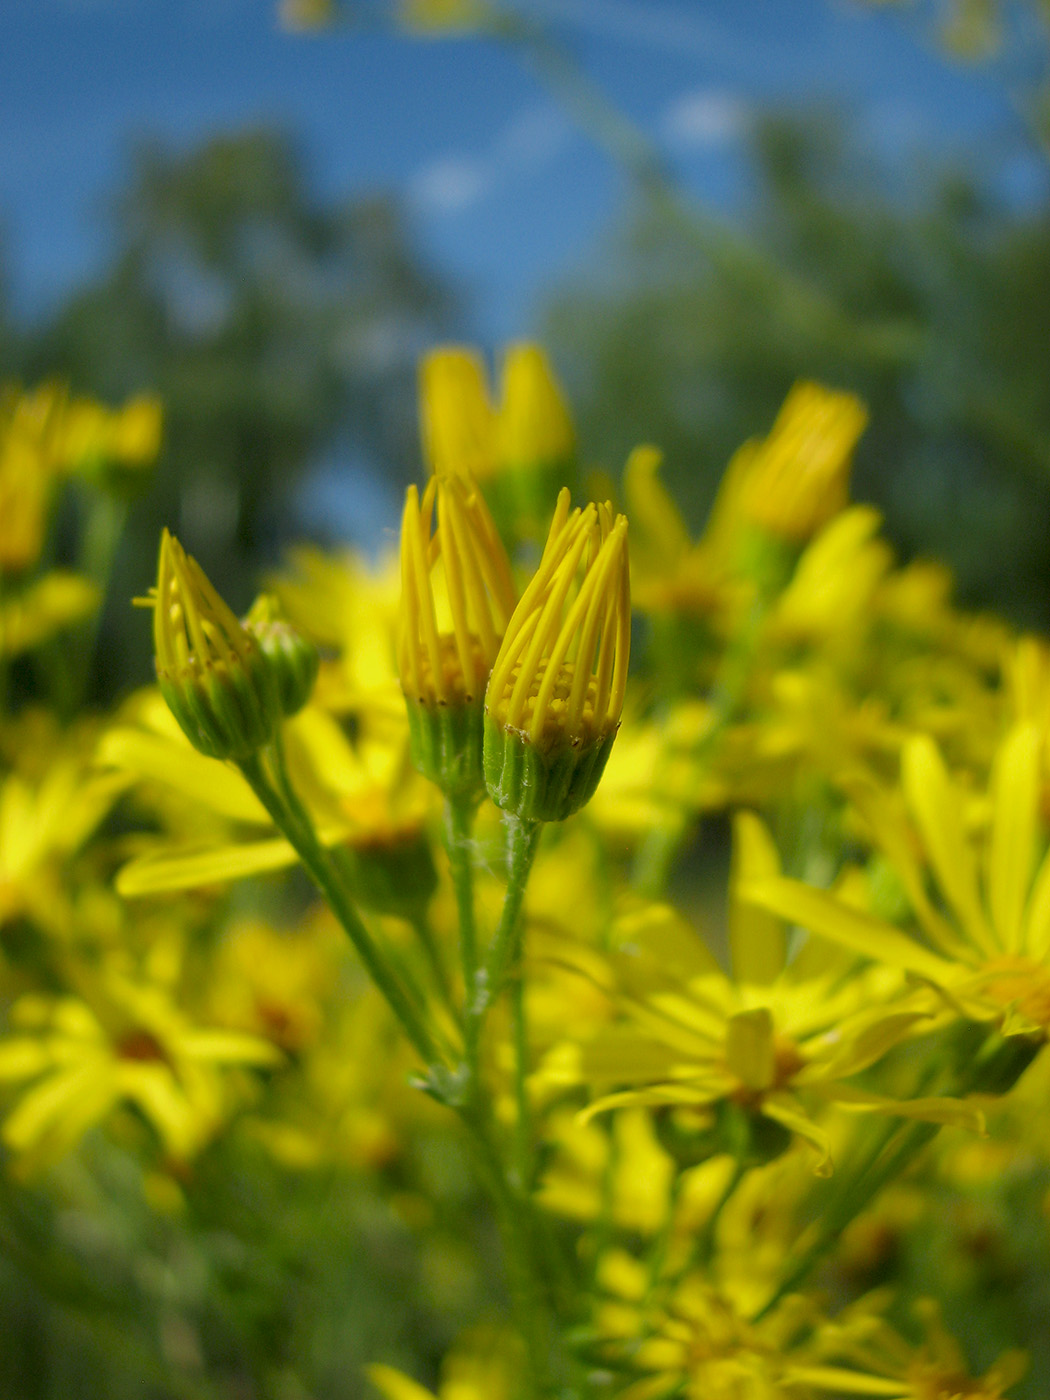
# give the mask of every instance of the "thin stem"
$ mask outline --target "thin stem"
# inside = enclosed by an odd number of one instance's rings
[[[460,952],[465,998],[464,1025],[465,1058],[472,1092],[476,1090],[479,1077],[479,1044],[481,1021],[473,1006],[477,991],[477,940],[471,843],[475,805],[472,799],[447,795],[445,805],[445,826],[444,833],[458,915]]]
[[[900,1174],[939,1131],[939,1125],[920,1121],[912,1123],[898,1132],[896,1146],[892,1146],[893,1139],[886,1145],[890,1150],[876,1154],[875,1159],[869,1161],[840,1198],[839,1208],[825,1212],[819,1233],[810,1246],[789,1270],[771,1297],[755,1315],[752,1321],[757,1322],[769,1314],[782,1299],[797,1288],[838,1240],[844,1227],[869,1204],[881,1189]]]
[[[413,913],[409,921],[431,969],[441,999],[457,1023],[461,1020],[459,1009],[456,1004],[444,959],[432,926],[424,908],[418,908]]]
[[[506,1257],[507,1273],[512,1302],[526,1350],[528,1395],[537,1397],[553,1393],[550,1376],[553,1327],[545,1291],[539,1279],[535,1256],[535,1236],[531,1202],[512,1187],[506,1177],[502,1160],[493,1142],[485,1109],[468,1104],[460,1107],[459,1113],[467,1129],[475,1165],[493,1200]]]
[[[538,845],[542,824],[507,815],[506,821],[508,844],[508,883],[501,918],[489,951],[475,1003],[481,1007],[478,1021],[506,983],[508,987],[515,1063],[514,1082],[516,1109],[513,1161],[518,1186],[523,1193],[530,1192],[532,1175],[532,1142],[531,1115],[527,1091],[528,1041],[522,961],[521,914],[527,881]]]
[[[271,783],[259,756],[255,754],[238,764],[253,791],[298,854],[306,870],[344,928],[372,979],[391,1007],[416,1050],[428,1066],[441,1065],[442,1059],[435,1041],[426,1025],[415,998],[403,985],[376,945],[357,912],[328,853],[320,843],[306,814],[297,800],[292,804]]]

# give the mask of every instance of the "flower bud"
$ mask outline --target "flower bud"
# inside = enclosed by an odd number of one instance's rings
[[[196,561],[186,553],[167,529],[162,533],[157,586],[150,600],[154,610],[155,667],[162,695],[190,742],[207,757],[242,760],[273,739],[281,716],[272,668],[255,636],[245,629],[213,587]]]
[[[244,628],[257,639],[261,651],[272,671],[281,713],[285,718],[294,715],[305,705],[311,694],[319,668],[319,654],[316,647],[300,633],[282,614],[279,603],[272,595],[264,594],[258,597],[244,620]]]
[[[745,507],[746,516],[772,537],[798,544],[809,539],[847,504],[853,450],[868,418],[863,404],[852,394],[833,391],[814,383],[800,382],[789,392],[767,438],[756,447],[748,468]]]
[[[618,728],[624,698],[630,641],[630,608],[626,518],[613,516],[610,505],[592,506],[569,513],[569,491],[562,491],[539,567],[513,614],[490,677],[485,704],[484,760],[486,785],[494,803],[526,821],[564,820],[588,801],[597,787]]]
[[[408,708],[412,756],[418,769],[451,796],[482,792],[482,695],[514,604],[514,589],[507,557],[479,489],[467,475],[455,474],[432,478],[421,501],[414,486],[407,491],[401,538],[402,596],[398,641],[399,670]]]

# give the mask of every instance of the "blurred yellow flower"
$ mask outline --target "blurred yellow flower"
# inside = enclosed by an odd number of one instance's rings
[[[35,1170],[65,1155],[89,1129],[105,1120],[118,1103],[133,1104],[151,1125],[167,1152],[177,1159],[190,1159],[218,1129],[231,1105],[223,1071],[236,1066],[264,1068],[277,1066],[282,1058],[275,1046],[256,1036],[195,1025],[171,999],[161,983],[130,978],[105,967],[96,974],[79,975],[88,997],[25,995],[11,1008],[12,1033],[0,1040],[0,1083],[27,1085],[3,1121],[0,1137],[24,1170]]]
[[[780,877],[756,878],[743,885],[740,896],[855,953],[907,972],[940,991],[943,1005],[975,1019],[996,1021],[1004,1035],[1046,1035],[1050,1027],[1050,860],[1041,812],[1043,739],[1033,723],[1018,723],[1006,734],[996,753],[987,793],[987,820],[980,824],[978,855],[964,819],[973,799],[949,774],[935,742],[922,734],[910,739],[902,752],[901,775],[904,805],[949,917],[945,916],[926,892],[923,868],[895,817],[895,807],[874,793],[858,788],[855,799],[877,846],[886,854],[902,884],[918,931],[903,931],[826,892]]]

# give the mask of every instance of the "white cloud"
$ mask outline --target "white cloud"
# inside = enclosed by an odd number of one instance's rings
[[[569,142],[571,127],[555,105],[546,103],[525,108],[515,115],[494,137],[487,153],[479,156],[450,153],[442,155],[420,168],[409,180],[408,193],[411,201],[423,215],[455,215],[475,206],[518,176],[541,169],[558,158]]]
[[[722,90],[714,89],[702,89],[680,95],[667,106],[660,121],[661,132],[668,143],[679,148],[708,149],[728,144],[743,134],[747,119],[747,108],[741,100]]]
[[[409,181],[409,198],[424,214],[456,214],[476,204],[488,193],[493,183],[493,171],[488,162],[464,156],[443,156],[422,167]]]

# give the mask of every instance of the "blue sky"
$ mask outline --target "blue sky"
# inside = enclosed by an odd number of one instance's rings
[[[387,34],[294,35],[280,30],[273,0],[4,0],[0,5],[0,213],[15,304],[29,315],[44,310],[105,259],[108,200],[119,184],[130,143],[143,134],[183,148],[214,132],[266,121],[298,134],[319,190],[330,196],[393,188],[406,200],[421,249],[471,294],[480,334],[495,341],[527,333],[545,288],[590,260],[597,236],[621,204],[623,177],[575,126],[517,54],[482,41],[422,42]],[[995,72],[950,64],[900,10],[824,0],[530,0],[531,10],[552,20],[593,80],[654,139],[694,195],[731,216],[746,196],[739,154],[749,115],[758,104],[837,100],[887,159],[951,149],[1002,164],[1006,185],[1024,194],[1043,177]]]

